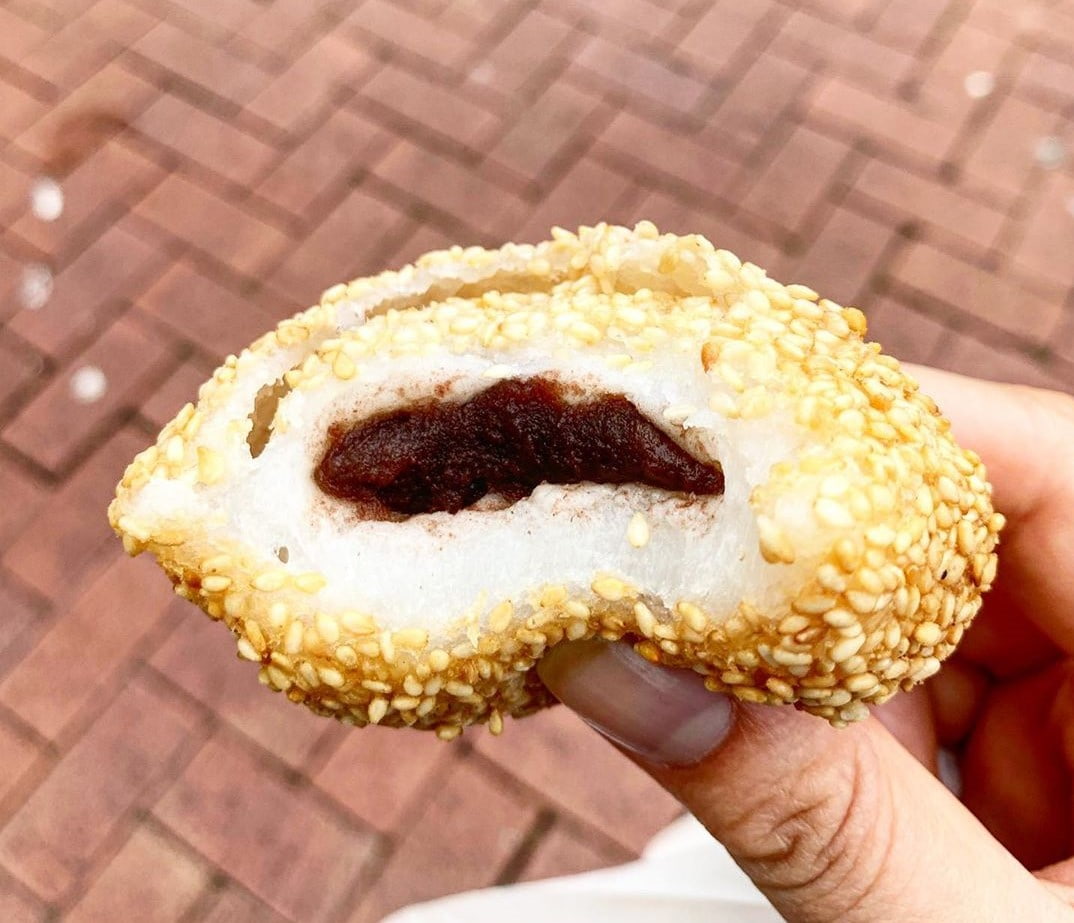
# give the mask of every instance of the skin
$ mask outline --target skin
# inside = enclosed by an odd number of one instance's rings
[[[920,368],[914,373],[953,423],[956,437],[982,455],[995,489],[995,506],[1009,518],[1000,549],[999,579],[958,651],[937,676],[911,693],[898,696],[866,721],[841,731],[791,709],[746,706],[718,695],[702,700],[695,675],[651,666],[621,646],[596,644],[555,649],[540,667],[548,687],[680,799],[724,845],[788,921],[1074,920],[1074,399],[1054,392],[983,382]],[[961,777],[961,800],[936,777],[940,748],[953,755]]]

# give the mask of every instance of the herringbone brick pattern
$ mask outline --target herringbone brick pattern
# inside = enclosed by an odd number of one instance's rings
[[[510,727],[502,739],[474,732],[459,746],[390,731],[348,732],[268,696],[234,657],[221,629],[174,599],[149,562],[122,559],[103,512],[121,468],[224,356],[337,280],[396,264],[443,244],[541,238],[552,224],[651,219],[668,231],[699,231],[771,270],[866,309],[875,335],[897,355],[977,374],[1074,390],[1074,155],[1074,2],[1066,0],[191,0],[3,0],[0,8],[0,746],[0,919],[368,921],[407,901],[463,888],[560,873],[626,860],[678,811],[674,802],[567,714],[553,712]],[[40,178],[52,177],[66,196],[58,218]]]

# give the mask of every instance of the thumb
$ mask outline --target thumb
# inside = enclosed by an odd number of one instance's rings
[[[749,705],[705,689],[700,675],[650,664],[627,645],[592,641],[557,646],[540,662],[540,675],[551,691],[595,728],[627,751],[706,826],[788,921],[822,921],[1033,919],[1068,919],[1069,910],[1008,853],[959,802],[873,719],[842,730],[790,708]]]

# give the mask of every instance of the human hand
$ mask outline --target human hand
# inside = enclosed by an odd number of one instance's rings
[[[866,721],[841,731],[793,709],[750,705],[708,692],[696,674],[653,666],[624,645],[594,641],[557,647],[540,663],[541,678],[559,698],[623,749],[681,801],[719,839],[779,911],[790,921],[963,920],[1074,920],[1074,572],[1074,400],[1056,393],[977,381],[925,368],[913,372],[952,422],[957,438],[981,454],[994,486],[996,507],[1008,516],[1000,551],[999,579],[958,651],[927,685],[896,697]],[[934,775],[940,746],[955,754],[961,775],[961,803]]]

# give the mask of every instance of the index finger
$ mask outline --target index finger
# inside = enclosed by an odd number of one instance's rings
[[[952,423],[954,435],[962,445],[980,454],[992,483],[996,508],[1009,518],[1002,536],[999,555],[1000,583],[1023,615],[1032,619],[1061,649],[1074,653],[1074,401],[1066,394],[1027,387],[987,382],[923,367],[908,369]]]

